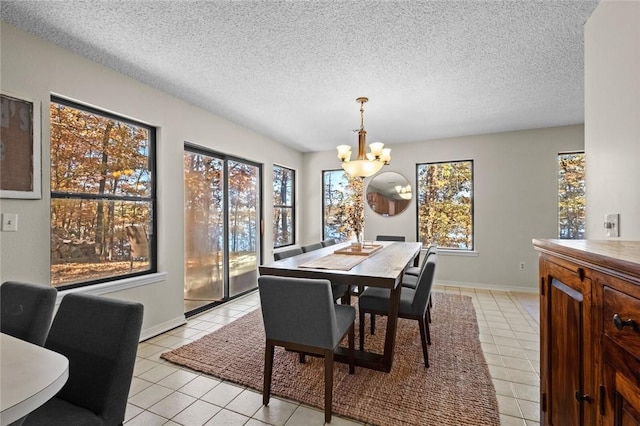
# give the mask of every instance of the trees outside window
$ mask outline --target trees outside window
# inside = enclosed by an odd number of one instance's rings
[[[155,148],[155,128],[53,96],[50,104],[51,174],[50,182],[51,192],[51,279],[53,287],[66,288],[103,282],[124,277],[155,272],[155,190],[153,161]]]
[[[276,248],[295,244],[295,171],[291,169],[278,165],[274,165],[273,170],[273,244],[275,249]]]
[[[562,153],[558,155],[558,237],[561,239],[584,239],[585,235],[586,205],[585,190],[585,154],[581,152],[577,153]]]
[[[323,171],[323,239],[349,240],[356,237],[355,233],[360,232],[362,237],[364,222],[363,178],[357,177],[352,177],[342,170]]]
[[[418,239],[425,247],[435,243],[440,249],[463,250],[473,250],[473,160],[463,161],[417,164],[417,218]]]

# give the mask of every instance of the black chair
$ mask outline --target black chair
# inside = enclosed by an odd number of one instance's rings
[[[383,235],[377,235],[376,240],[377,241],[397,241],[402,242],[406,241],[405,237],[403,236]]]
[[[354,331],[355,309],[351,306],[337,305],[333,303],[329,281],[301,278],[270,276],[260,276],[258,282],[266,340],[263,397],[263,404],[268,405],[270,398],[275,345],[291,350],[324,356],[325,382],[325,421],[330,423],[332,412],[333,362],[335,349],[343,338],[348,334],[349,373],[354,374]]]
[[[420,274],[421,266],[412,266],[414,267],[410,267],[405,270],[405,275],[412,275],[416,277]],[[434,244],[429,246],[423,258],[423,262],[425,262],[427,258],[431,255],[435,253],[437,253],[437,246]],[[415,285],[412,287],[415,288]]]
[[[58,291],[52,287],[21,282],[7,281],[0,286],[0,303],[1,307],[0,328],[1,332],[40,346],[44,345],[52,320]]]
[[[283,259],[297,255],[302,254],[303,252],[301,248],[297,247],[298,248],[294,248],[277,252],[274,253],[274,260],[278,261]]]
[[[62,354],[69,359],[69,379],[58,394],[27,416],[24,425],[60,426],[77,425],[118,425],[123,424],[143,317],[143,304],[78,293],[64,296],[54,319],[45,344],[46,348]]]
[[[307,245],[301,247],[303,252],[305,253],[323,248],[322,243],[318,242],[319,243],[315,243]]]
[[[398,318],[403,318],[417,320],[419,325],[420,330],[425,367],[429,367],[427,344],[431,344],[429,324],[426,318],[429,299],[434,279],[437,256],[432,254],[427,260],[424,265],[418,280],[418,284],[415,289],[403,288],[401,292]],[[359,318],[360,350],[364,350],[364,322],[366,313],[382,315],[388,316],[390,299],[390,292],[388,289],[368,287],[358,299],[359,309]]]
[[[333,239],[327,239],[322,241],[321,240],[322,247],[326,247],[337,244],[337,240]]]

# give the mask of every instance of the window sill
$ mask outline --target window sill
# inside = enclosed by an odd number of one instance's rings
[[[452,250],[442,249],[438,248],[437,253],[438,255],[449,256],[470,257],[475,257],[479,256],[477,251],[459,250]]]
[[[57,300],[56,304],[59,304],[61,300],[66,294],[77,293],[96,295],[102,295],[128,289],[152,284],[165,281],[167,276],[167,272],[159,272],[105,283],[104,283],[70,289],[58,292]]]

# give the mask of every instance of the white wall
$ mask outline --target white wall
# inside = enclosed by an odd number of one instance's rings
[[[585,146],[587,153],[587,238],[592,239],[640,240],[640,10],[640,2],[602,0],[585,25]],[[620,213],[620,238],[608,238],[603,227],[604,215],[610,213]]]
[[[395,171],[406,177],[415,189],[417,163],[462,160],[474,160],[474,207],[475,255],[440,255],[437,277],[438,282],[459,285],[472,285],[506,289],[513,288],[537,291],[537,255],[531,243],[533,238],[557,238],[557,155],[561,152],[584,150],[583,125],[570,126],[436,140],[392,146],[392,162],[382,170]],[[335,151],[304,154],[305,179],[302,189],[307,204],[311,207],[304,211],[302,240],[306,243],[319,240],[322,234],[321,187],[321,170],[340,169]],[[365,239],[374,239],[376,234],[394,234],[405,235],[409,241],[416,241],[416,205],[413,199],[407,210],[396,216],[386,218],[376,214],[366,205]],[[519,271],[520,261],[525,261],[526,271]]]
[[[0,200],[0,213],[18,213],[19,231],[14,233],[0,232],[0,281],[19,280],[45,284],[50,283],[49,202],[49,127],[48,104],[52,93],[157,126],[158,250],[158,270],[166,273],[166,279],[161,282],[109,294],[110,297],[123,298],[142,302],[145,306],[143,336],[173,325],[183,320],[183,144],[186,141],[263,164],[264,188],[264,217],[272,217],[271,197],[273,161],[299,170],[302,162],[301,154],[251,131],[211,114],[24,32],[5,23],[1,23],[1,55],[0,86],[3,91],[40,101],[42,105],[42,167],[43,190],[41,200]],[[268,220],[265,224],[265,258],[271,258],[272,230]]]

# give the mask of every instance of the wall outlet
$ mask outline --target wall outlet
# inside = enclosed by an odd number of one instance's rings
[[[606,231],[608,237],[619,237],[619,214],[606,214],[605,216],[604,227]]]
[[[525,262],[521,261],[519,264],[519,269],[522,271],[524,271],[526,268]]]
[[[17,228],[18,222],[18,215],[11,213],[3,213],[2,216],[2,227],[1,227],[3,232],[15,232],[19,229]]]

